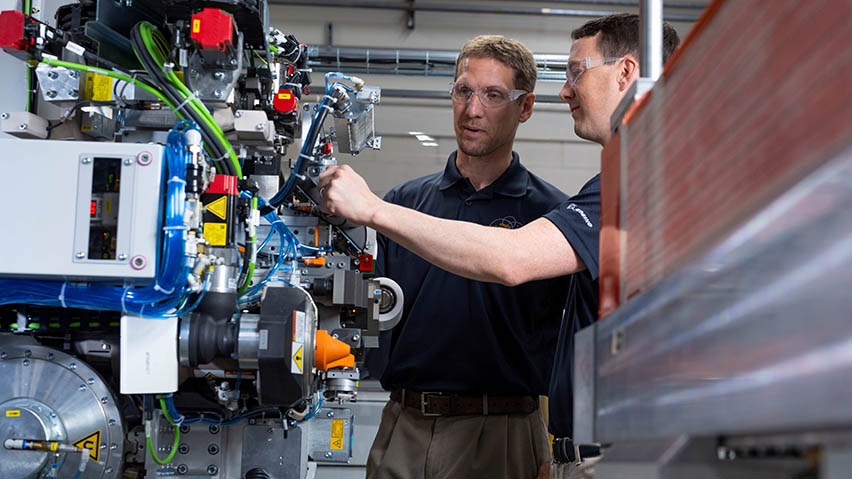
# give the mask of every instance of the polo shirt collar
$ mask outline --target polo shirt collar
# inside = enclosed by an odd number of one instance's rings
[[[519,155],[513,151],[512,154],[512,160],[507,170],[490,185],[479,191],[511,197],[523,197],[526,193],[529,180],[528,171],[520,164]],[[453,152],[449,157],[439,185],[439,190],[445,190],[465,179],[460,173],[457,167],[456,162],[457,152]]]

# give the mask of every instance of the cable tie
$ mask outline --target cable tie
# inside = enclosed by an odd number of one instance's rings
[[[180,177],[174,176],[167,181],[169,184],[173,182],[180,183],[184,185],[186,185],[186,181]]]
[[[229,147],[227,151],[221,156],[217,158],[212,160],[212,161],[216,162],[220,162],[225,160],[228,156],[229,158],[230,153],[234,151],[232,145],[229,145]]]
[[[181,110],[187,104],[191,101],[195,99],[196,99],[196,95],[199,93],[197,91],[193,91],[190,96],[187,97],[181,104],[176,107],[176,110]]]
[[[65,291],[67,283],[67,281],[64,281],[62,285],[60,293],[58,298],[61,304],[62,308],[67,308],[65,301]]]

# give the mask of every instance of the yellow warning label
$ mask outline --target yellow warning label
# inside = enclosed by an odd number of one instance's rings
[[[90,458],[96,462],[99,460],[101,430],[98,430],[73,443],[74,446],[86,449],[89,451]]]
[[[199,19],[194,19],[193,21],[192,28],[192,32],[195,33],[199,33],[200,31],[200,23],[201,23]]]
[[[111,200],[107,199],[105,199],[104,202],[104,210],[105,214],[111,214],[112,204]]]
[[[58,448],[59,443],[57,442],[52,442],[50,446],[50,450],[53,452],[55,452]]]
[[[19,417],[22,415],[21,414],[20,410],[7,410],[6,413],[6,417]]]
[[[112,99],[113,79],[107,76],[89,72],[86,76],[84,96],[84,99],[99,101],[111,101]]]
[[[344,425],[344,419],[333,419],[332,422],[330,449],[343,450]]]
[[[298,369],[299,374],[303,371],[303,347],[301,344],[296,351],[293,356],[293,362]]]
[[[204,236],[208,243],[214,246],[223,246],[226,244],[227,236],[227,225],[224,223],[208,223],[210,222],[204,224],[203,232]]]
[[[278,96],[279,99],[284,100],[290,100],[292,95],[288,93],[280,93]]]
[[[227,204],[227,196],[223,196],[218,199],[212,202],[206,206],[206,211],[211,212],[222,220],[226,220]]]

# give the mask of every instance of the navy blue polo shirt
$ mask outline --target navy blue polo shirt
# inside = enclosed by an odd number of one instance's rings
[[[549,431],[556,437],[572,437],[573,409],[573,346],[574,334],[581,329],[592,324],[597,318],[599,294],[598,286],[599,264],[600,198],[600,175],[598,174],[586,183],[577,195],[573,196],[544,216],[558,227],[577,254],[586,266],[586,270],[571,275],[564,315],[559,335],[549,393]]]
[[[389,344],[382,345],[390,356],[381,381],[385,389],[407,388],[412,390],[450,392],[461,394],[540,395],[547,394],[556,343],[568,286],[568,276],[510,287],[466,279],[433,265],[379,234],[379,253],[376,267],[377,275],[390,277],[400,284],[405,296],[402,321],[391,331]],[[471,222],[494,227],[518,228],[540,217],[565,200],[567,196],[523,167],[515,152],[507,170],[490,185],[478,191],[458,171],[455,152],[450,156],[444,171],[409,181],[393,188],[384,200],[437,217]]]

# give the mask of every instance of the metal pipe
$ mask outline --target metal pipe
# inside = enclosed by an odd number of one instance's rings
[[[662,0],[640,0],[640,21],[641,43],[640,70],[641,77],[656,81],[661,74],[663,62],[663,11]]]
[[[569,17],[585,17],[596,18],[617,13],[613,11],[605,11],[527,7],[504,7],[444,4],[416,4],[389,2],[367,1],[331,0],[269,0],[269,4],[296,6],[369,8],[412,11],[429,11],[463,13],[529,15]],[[675,22],[695,22],[699,17],[692,15],[681,15],[666,15],[665,20]]]
[[[379,48],[343,47],[311,45],[307,48],[308,66],[319,71],[338,71],[343,70],[353,73],[398,74],[433,76],[454,76],[456,60],[459,52],[454,50],[383,49]],[[537,64],[539,81],[564,81],[568,56],[555,54],[533,54]]]
[[[635,0],[512,0],[516,2],[555,3],[577,4],[588,5],[605,5],[618,6],[639,7],[639,1]],[[668,8],[689,9],[698,9],[703,10],[707,5],[706,3],[684,2],[664,2],[664,7]]]

